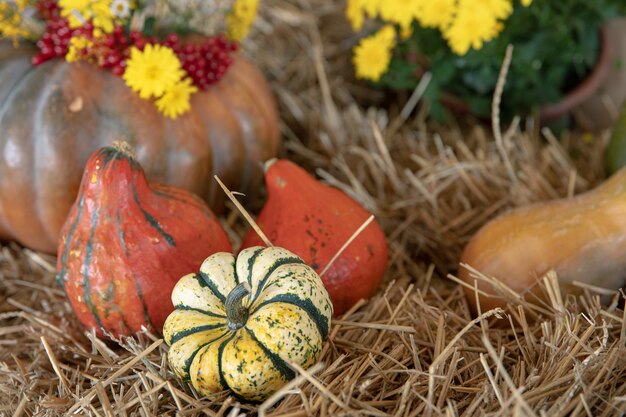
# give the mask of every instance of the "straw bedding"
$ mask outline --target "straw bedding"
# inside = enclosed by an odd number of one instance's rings
[[[391,265],[384,285],[378,295],[334,321],[320,364],[304,372],[267,402],[257,407],[237,403],[224,392],[212,398],[199,398],[189,385],[176,380],[166,364],[166,345],[155,335],[144,333],[119,345],[103,343],[81,328],[54,282],[54,259],[9,244],[0,250],[0,415],[30,416],[81,414],[98,416],[203,415],[213,416],[262,415],[282,416],[561,415],[620,415],[626,411],[625,321],[620,292],[614,294],[610,305],[599,305],[600,289],[580,287],[577,296],[562,294],[551,274],[543,282],[548,302],[534,307],[510,296],[514,317],[493,310],[476,319],[469,311],[462,287],[447,275],[456,273],[461,249],[480,225],[507,208],[579,193],[602,181],[602,152],[607,138],[599,136],[591,140],[566,132],[558,137],[527,122],[504,126],[501,139],[495,140],[490,126],[467,118],[438,126],[427,120],[427,108],[406,96],[385,94],[353,81],[348,53],[353,39],[339,5],[321,0],[273,1],[265,2],[255,35],[245,47],[271,79],[283,120],[284,154],[351,195],[376,215],[389,237]],[[235,244],[246,225],[234,208],[222,218]],[[513,330],[511,322],[522,323]]]

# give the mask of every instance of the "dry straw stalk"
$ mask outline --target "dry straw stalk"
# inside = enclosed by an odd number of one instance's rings
[[[348,54],[354,36],[344,19],[342,2],[273,0],[264,3],[257,30],[244,47],[269,75],[280,108],[286,155],[355,198],[376,216],[389,237],[391,266],[384,286],[375,298],[360,303],[334,323],[319,366],[299,374],[297,380],[260,409],[265,416],[379,416],[572,415],[611,416],[626,413],[626,318],[618,292],[609,305],[600,306],[598,296],[606,291],[579,284],[577,297],[562,293],[551,276],[544,281],[548,303],[533,307],[502,290],[512,305],[511,316],[486,312],[477,320],[470,314],[462,286],[445,276],[456,274],[460,252],[472,234],[489,219],[508,208],[569,195],[590,188],[602,179],[603,137],[589,144],[576,134],[565,133],[559,138],[518,120],[495,140],[491,128],[470,119],[439,126],[426,121],[427,110],[419,100],[421,93],[389,98],[353,80]],[[258,407],[237,403],[225,393],[201,399],[188,384],[178,381],[167,366],[166,347],[157,336],[145,333],[118,346],[108,345],[83,332],[54,282],[54,259],[9,245],[0,251],[0,416],[62,416],[74,411],[80,415],[107,416],[219,416],[254,415]],[[240,236],[246,225],[233,210],[224,222],[231,236]],[[491,326],[495,320],[505,324],[502,329]]]

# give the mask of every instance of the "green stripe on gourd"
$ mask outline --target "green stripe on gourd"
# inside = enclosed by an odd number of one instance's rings
[[[205,260],[200,268],[200,272],[206,283],[210,282],[210,285],[220,294],[225,298],[228,294],[238,283],[235,273],[234,265],[235,261],[232,254],[228,253],[217,253]]]
[[[206,311],[213,314],[225,316],[224,305],[211,289],[207,287],[201,279],[198,274],[193,273],[182,277],[176,285],[172,293],[172,302],[174,306],[183,306]]]
[[[224,327],[214,329],[192,334],[178,341],[170,347],[168,354],[168,359],[173,369],[177,376],[185,380],[189,380],[189,370],[198,351],[203,347],[223,337],[229,331]]]
[[[297,256],[282,248],[272,247],[268,248],[254,247],[243,250],[236,260],[232,254],[220,253],[207,258],[201,268],[201,274],[190,274],[182,278],[174,289],[172,299],[176,309],[168,318],[164,327],[165,341],[171,345],[168,357],[172,367],[178,376],[191,382],[197,391],[206,395],[229,388],[239,400],[262,401],[296,375],[289,365],[292,362],[307,368],[317,362],[321,354],[323,341],[328,335],[332,304],[319,276]]]

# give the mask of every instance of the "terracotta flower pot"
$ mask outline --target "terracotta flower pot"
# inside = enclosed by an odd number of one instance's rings
[[[571,114],[578,125],[583,129],[589,131],[597,131],[609,128],[614,124],[619,114],[622,104],[626,102],[626,18],[619,18],[610,21],[601,29],[601,50],[596,65],[588,77],[556,103],[545,105],[540,108],[539,115],[542,124],[558,121]],[[442,104],[456,114],[471,114],[470,105],[463,99],[451,93],[443,92],[440,99]],[[424,75],[422,70],[419,76]]]
[[[564,96],[562,100],[556,103],[543,106],[540,111],[541,122],[550,122],[571,114],[579,126],[588,131],[596,131],[611,127],[617,118],[621,107],[626,99],[626,18],[619,18],[611,21],[603,26],[601,34],[601,49],[596,66],[587,78],[574,89]]]

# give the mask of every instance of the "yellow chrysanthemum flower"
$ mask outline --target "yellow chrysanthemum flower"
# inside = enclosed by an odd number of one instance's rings
[[[99,28],[106,33],[111,33],[114,28],[114,18],[113,13],[111,7],[111,0],[93,0],[91,7],[91,14],[93,22],[95,28]]]
[[[388,24],[379,29],[373,36],[377,38],[382,46],[389,49],[393,49],[396,45],[396,32],[393,26]]]
[[[59,0],[58,5],[61,10],[61,15],[67,19],[69,24],[71,28],[76,28],[82,26],[85,22],[90,17],[89,8],[90,0]]]
[[[359,44],[354,48],[353,63],[356,70],[356,76],[359,78],[368,79],[375,82],[380,80],[381,77],[387,70],[391,61],[392,51],[395,46],[396,36],[395,31],[391,25],[386,25],[375,34],[361,40]]]
[[[460,0],[456,17],[448,28],[443,31],[444,36],[453,52],[459,55],[464,55],[468,52],[470,48],[478,49],[482,48],[483,43],[494,39],[498,34],[502,27],[495,14],[489,10],[482,7],[478,7],[472,0]]]
[[[244,38],[247,34],[256,16],[259,4],[259,0],[237,0],[227,18],[228,32],[229,38],[238,41]]]
[[[510,16],[513,10],[513,6],[511,0],[482,0],[482,2],[478,2],[478,7],[483,7],[489,11],[498,19],[504,20]],[[476,1],[475,6],[476,8]]]
[[[25,26],[22,16],[25,9],[29,4],[29,0],[18,0],[12,5],[6,2],[0,3],[0,37],[12,39],[16,45],[19,38],[29,38],[32,34]]]
[[[420,6],[417,11],[417,19],[421,26],[426,27],[438,28],[444,30],[449,26],[456,12],[457,0],[438,0],[436,1],[424,1],[420,3]]]
[[[531,5],[532,4],[532,0],[521,0],[521,4],[525,7],[527,7]]]
[[[363,26],[365,15],[372,19],[377,17],[380,11],[380,7],[384,0],[348,0],[347,2],[345,14],[347,19],[351,24],[355,31],[360,30]]]
[[[190,96],[199,90],[192,83],[191,78],[185,78],[185,79],[176,84],[165,92],[162,97],[157,100],[156,103],[158,110],[164,115],[173,119],[186,112],[191,108],[190,101]]]
[[[408,26],[410,27],[402,28],[400,30],[400,38],[403,40],[405,40],[409,38],[413,35],[414,29],[413,31],[413,26]]]
[[[94,42],[83,36],[73,36],[70,40],[68,51],[65,57],[67,62],[74,62],[80,60],[82,52],[87,49],[93,46],[93,43]]]
[[[363,27],[365,12],[363,8],[360,0],[347,0],[346,8],[345,13],[347,19],[350,23],[354,31],[358,31]]]
[[[111,33],[114,27],[114,18],[111,9],[111,0],[59,0],[58,5],[61,10],[61,15],[67,19],[71,28],[76,28],[82,26],[87,20],[92,20],[95,29],[105,33]]]
[[[395,0],[391,1],[383,1],[379,3],[380,17],[385,21],[398,24],[403,30],[409,28],[413,20],[417,18],[419,9],[422,3],[425,3],[421,0]]]
[[[377,17],[380,12],[381,5],[386,1],[384,0],[360,0],[362,5],[362,7],[366,14],[372,19]]]
[[[130,58],[126,61],[127,65],[123,77],[127,85],[134,91],[138,93],[141,98],[146,99],[153,97],[159,97],[178,83],[185,74],[180,61],[173,51],[173,50],[165,46],[148,44],[143,51],[135,47],[131,47],[131,53]]]

